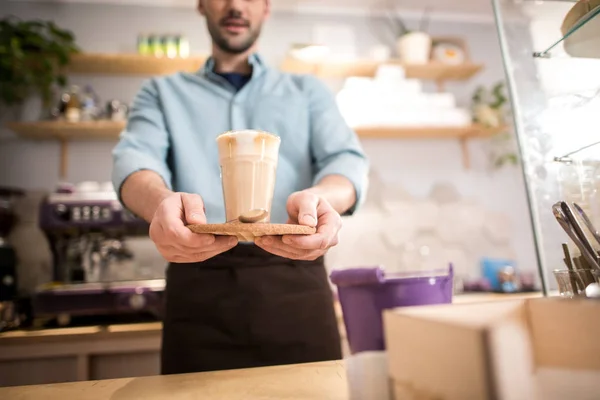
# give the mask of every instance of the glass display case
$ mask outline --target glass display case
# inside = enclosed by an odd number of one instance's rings
[[[512,101],[514,121],[521,157],[530,211],[530,221],[523,221],[532,224],[542,287],[545,294],[556,287],[553,270],[565,268],[562,243],[568,243],[570,252],[576,256],[579,250],[560,226],[553,213],[552,206],[559,201],[577,203],[588,215],[594,226],[600,227],[600,0],[581,1],[492,0],[506,74],[507,83]]]

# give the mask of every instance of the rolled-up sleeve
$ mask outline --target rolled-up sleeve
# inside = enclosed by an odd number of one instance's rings
[[[164,119],[155,82],[151,80],[144,84],[134,100],[125,130],[121,133],[119,142],[112,151],[113,162],[112,182],[120,200],[121,198],[121,188],[126,179],[136,171],[145,170],[151,170],[160,175],[170,190],[172,186],[171,180],[172,175],[167,162],[167,157],[169,150],[169,134]]]
[[[306,76],[309,95],[311,122],[311,150],[314,160],[316,173],[314,179],[314,185],[328,175],[340,175],[345,177],[353,184],[356,194],[356,201],[352,208],[347,211],[346,216],[354,213],[364,201],[368,184],[369,161],[362,148],[356,134],[348,125],[339,111],[332,92],[318,78]]]

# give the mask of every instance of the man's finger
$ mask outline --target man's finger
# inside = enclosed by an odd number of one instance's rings
[[[283,236],[282,241],[285,244],[298,248],[307,250],[326,249],[333,245],[337,244],[335,239],[338,231],[339,231],[339,223],[337,215],[333,212],[320,215],[319,225],[315,234],[311,235],[287,235]]]
[[[184,248],[180,246],[165,246],[164,251],[172,256],[169,257],[172,261],[182,263],[188,263],[204,261],[214,256],[227,251],[236,246],[238,242],[235,237],[230,237],[222,236],[216,238],[214,244],[203,248]]]
[[[180,246],[185,252],[190,253],[195,253],[207,251],[211,251],[218,250],[224,248],[229,248],[233,247],[238,244],[237,238],[230,236],[206,235],[211,237],[212,241],[208,244],[204,245],[197,245],[197,241],[193,240],[182,243],[182,246]],[[193,236],[199,236],[203,237],[206,234],[196,234],[192,233]]]
[[[186,233],[185,238],[180,238],[176,244],[180,249],[187,251],[191,250],[196,251],[203,248],[209,247],[214,245],[217,239],[217,236],[212,234],[199,234],[192,232],[192,234],[188,237]],[[187,227],[183,229],[188,229]]]
[[[209,248],[211,249],[194,254],[192,258],[197,262],[205,261],[217,255],[225,252],[231,249],[236,246],[237,242],[235,238],[224,237],[220,237],[214,245]]]
[[[201,196],[194,194],[181,193],[181,197],[184,214],[184,219],[187,224],[206,224],[205,206]]]
[[[281,257],[294,260],[298,260],[302,259],[307,256],[301,256],[297,254],[293,253],[283,250],[264,245],[257,243],[257,246],[270,253]]]
[[[305,193],[298,196],[296,200],[297,214],[298,215],[297,219],[299,224],[308,226],[313,227],[317,226],[317,210],[319,199],[317,196]]]
[[[297,259],[306,256],[309,252],[306,250],[300,249],[284,244],[279,237],[268,236],[266,237],[258,238],[255,242],[258,246],[271,253],[285,257]]]
[[[210,234],[196,234],[186,227],[180,219],[176,220],[165,220],[160,226],[164,234],[173,239],[173,243],[172,244],[180,248],[191,248],[195,249],[212,245],[215,241],[215,236]]]

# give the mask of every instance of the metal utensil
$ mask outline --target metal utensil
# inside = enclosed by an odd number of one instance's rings
[[[600,267],[600,257],[597,252],[594,248],[589,240],[571,207],[567,202],[561,201],[560,204],[565,216],[566,216],[567,220],[572,227],[582,243],[588,251],[594,258],[596,262],[596,266]]]
[[[569,276],[572,288],[573,294],[578,294],[579,290],[584,290],[585,286],[579,282],[580,278],[578,277],[573,264],[567,243],[562,243],[563,252],[565,257],[564,261],[569,271]]]
[[[596,259],[594,252],[590,252],[586,246],[583,243],[568,220],[561,206],[560,202],[553,205],[552,208],[555,217],[559,224],[579,249],[581,253],[585,259],[592,267],[600,269],[600,265]]]
[[[585,212],[577,203],[573,203],[574,208],[575,208],[584,221],[585,224],[588,229],[599,244],[600,244],[600,234],[593,225],[587,214]]]

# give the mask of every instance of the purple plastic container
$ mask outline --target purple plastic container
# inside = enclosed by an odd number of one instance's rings
[[[453,268],[451,263],[448,270],[407,273],[395,273],[387,276],[380,267],[344,269],[331,271],[330,279],[337,287],[351,353],[353,354],[364,351],[385,351],[382,317],[382,313],[384,309],[400,307],[451,303],[453,291]]]

